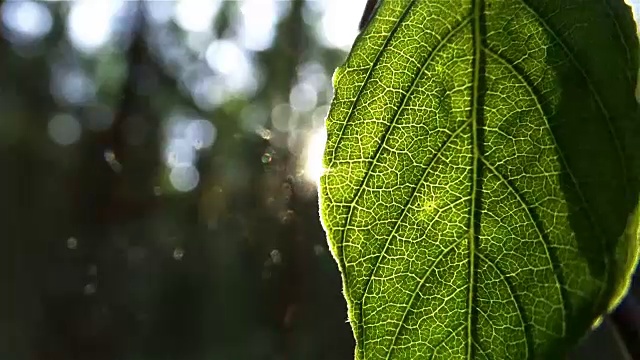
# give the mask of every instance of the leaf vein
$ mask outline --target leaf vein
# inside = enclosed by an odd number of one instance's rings
[[[456,333],[461,330],[467,325],[463,323],[462,325],[461,325],[453,331],[444,339],[438,344],[435,346],[432,354],[430,358],[430,360],[433,360],[436,355],[439,348],[444,344]]]
[[[464,238],[461,238],[442,252],[438,258],[434,260],[433,264],[428,268],[421,280],[414,290],[410,299],[400,320],[390,347],[389,348],[386,358],[386,360],[390,359],[394,349],[395,349],[395,344],[398,338],[398,336],[406,318],[415,300],[417,295],[424,284],[425,281],[433,270],[435,269],[437,265],[447,254],[464,240]]]
[[[493,262],[488,259],[483,255],[481,253],[477,253],[478,257],[482,260],[486,262],[490,266],[501,276],[503,280],[506,285],[508,291],[518,310],[518,315],[522,326],[522,330],[526,333],[526,323],[524,319],[524,310],[521,304],[518,300],[515,292],[508,280],[506,276],[500,268]],[[528,339],[525,335],[525,343],[526,353],[529,354],[529,348],[532,344],[528,344]],[[487,319],[489,321],[488,316]]]
[[[365,77],[347,114],[344,122],[339,133],[332,151],[331,163],[329,165],[330,168],[335,159],[335,155],[345,133],[347,125],[355,112],[356,107],[359,103],[360,98],[373,73],[373,72],[381,58],[401,24],[415,4],[418,0],[413,0],[407,6],[394,25],[382,46],[378,52]]]
[[[482,156],[481,159],[487,168],[497,176],[507,187],[518,200],[518,201],[528,216],[530,220],[534,225],[537,235],[544,245],[545,255],[553,271],[555,281],[557,285],[558,295],[561,301],[562,318],[564,319],[566,314],[566,300],[565,300],[561,290],[562,283],[561,285],[557,272],[558,270],[552,260],[549,250],[550,246],[547,242],[544,235],[543,236],[544,231],[535,219],[535,216],[534,216],[519,192],[499,173],[495,167],[494,167],[485,159]],[[564,320],[562,323],[562,336],[564,336],[566,332]]]
[[[402,102],[394,114],[390,123],[382,137],[380,143],[375,152],[371,163],[358,188],[358,190],[353,200],[350,205],[350,209],[345,222],[341,243],[344,243],[349,226],[356,203],[361,194],[370,175],[374,167],[377,163],[378,158],[383,149],[386,144],[386,141],[399,116],[403,109],[409,96],[413,91],[417,82],[421,77],[424,71],[435,55],[450,38],[463,28],[463,26],[471,19],[469,17],[463,21],[450,32],[446,36],[430,54],[425,61],[421,68],[413,79],[409,88],[403,98]]]
[[[629,188],[628,179],[622,148],[615,130],[611,122],[610,115],[603,103],[600,95],[596,90],[591,80],[587,75],[585,70],[575,58],[573,53],[558,34],[550,27],[542,16],[536,11],[524,0],[520,0],[530,13],[536,17],[540,23],[558,43],[567,55],[568,58],[585,79],[588,89],[592,94],[600,110],[605,118],[606,123],[617,153],[623,175],[625,188],[627,192]]]
[[[514,75],[518,78],[530,93],[531,97],[535,100],[536,105],[542,116],[549,132],[549,136],[553,144],[554,148],[559,149],[557,141],[539,98],[537,94],[525,77],[517,68],[506,59],[498,53],[487,47],[485,47],[485,52],[498,60],[506,67],[512,71]],[[583,205],[588,218],[594,229],[596,234],[602,239],[601,243],[604,251],[605,238],[599,225],[592,213],[590,205],[588,204],[579,184],[570,168],[566,159],[561,151],[555,151],[572,183],[574,184],[576,192]],[[609,268],[609,264],[607,259],[605,258],[606,271],[608,274]],[[603,286],[600,297],[604,297],[604,290],[607,286]],[[565,333],[563,321],[563,334]],[[500,176],[497,172],[495,173]]]
[[[422,175],[419,181],[415,186],[401,213],[385,243],[385,245],[381,253],[378,257],[376,263],[371,272],[364,290],[361,300],[363,304],[372,278],[378,268],[381,261],[385,254],[392,239],[409,209],[412,202],[421,186],[423,185],[432,166],[438,158],[444,151],[451,141],[469,125],[469,120],[461,126],[451,135],[443,143],[432,158],[431,158]]]

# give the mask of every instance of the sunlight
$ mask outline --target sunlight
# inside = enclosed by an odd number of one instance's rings
[[[213,20],[221,5],[221,1],[183,0],[179,0],[175,5],[174,19],[176,24],[185,31],[190,32],[206,32],[211,30]]]
[[[103,46],[111,39],[114,30],[113,23],[114,16],[119,12],[125,3],[122,1],[85,1],[74,2],[69,13],[67,23],[67,34],[74,46],[79,50],[86,53],[92,53],[98,50]]]
[[[316,184],[319,184],[320,178],[324,171],[323,162],[322,162],[327,138],[326,129],[323,127],[314,131],[308,138],[305,151],[306,155],[304,163],[304,175],[307,180]]]
[[[640,22],[638,21],[640,17],[640,0],[625,0],[625,1],[632,9],[634,17],[634,19],[636,22],[638,28],[640,28]]]
[[[4,25],[10,32],[13,40],[28,41],[39,40],[49,33],[53,24],[53,19],[48,7],[42,4],[31,1],[22,1],[20,2],[5,2],[2,6],[2,21]]]
[[[263,51],[269,48],[273,41],[275,34],[275,25],[279,19],[277,5],[274,0],[269,1],[261,0],[244,0],[239,6],[241,17],[237,31],[238,41],[245,49],[255,51]]]
[[[366,1],[362,0],[341,1],[339,0],[325,0],[322,4],[324,12],[319,28],[321,41],[326,45],[342,49],[348,51],[359,32],[358,28],[359,14],[361,14],[365,6]]]

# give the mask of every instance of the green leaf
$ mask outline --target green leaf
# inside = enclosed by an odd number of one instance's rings
[[[557,359],[583,336],[603,313],[612,307],[627,290],[631,270],[638,261],[638,217],[631,217],[639,203],[640,118],[634,93],[638,66],[638,41],[631,11],[623,0],[384,0],[354,45],[348,59],[334,74],[335,96],[326,122],[328,137],[320,188],[321,218],[341,272],[358,359]]]

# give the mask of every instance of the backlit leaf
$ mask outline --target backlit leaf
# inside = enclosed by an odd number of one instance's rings
[[[334,75],[335,95],[326,124],[328,135],[320,193],[322,222],[341,272],[359,359],[556,359],[590,329],[591,325],[625,293],[630,271],[638,258],[638,216],[632,216],[639,201],[639,175],[640,126],[635,91],[639,48],[630,8],[621,0],[384,0],[356,42],[345,64]]]

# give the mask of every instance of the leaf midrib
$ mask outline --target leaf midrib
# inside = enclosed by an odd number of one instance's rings
[[[472,322],[473,318],[473,308],[475,281],[475,244],[476,236],[475,231],[476,213],[479,211],[477,202],[477,193],[480,187],[480,179],[478,175],[479,159],[480,159],[478,139],[480,130],[478,125],[479,117],[479,95],[482,48],[481,17],[484,4],[484,0],[475,0],[473,4],[473,48],[474,52],[472,99],[471,117],[472,135],[472,156],[473,160],[472,169],[471,203],[470,208],[469,231],[468,249],[469,253],[469,284],[467,310],[467,359],[472,359],[473,355],[473,326]]]

